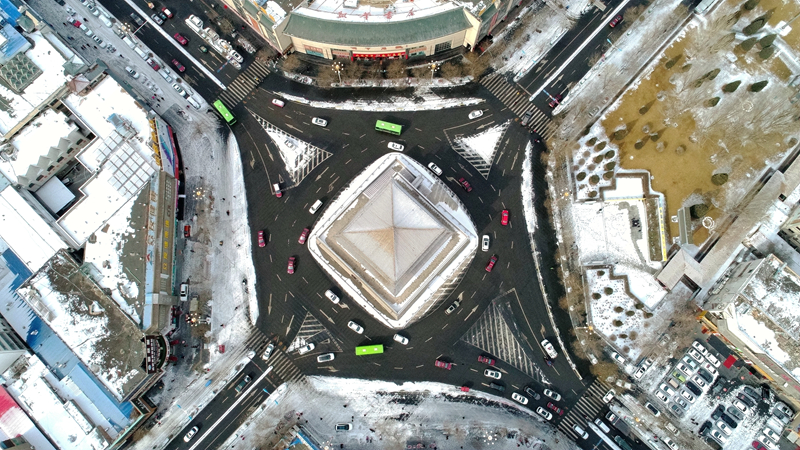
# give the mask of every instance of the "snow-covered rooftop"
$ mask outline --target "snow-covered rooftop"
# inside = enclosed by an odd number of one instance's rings
[[[9,186],[0,193],[0,237],[14,252],[31,271],[36,271],[59,250],[68,246],[14,188]]]
[[[401,327],[418,318],[438,301],[437,293],[451,278],[461,276],[458,269],[471,260],[477,250],[478,238],[474,225],[458,199],[440,180],[414,160],[400,153],[391,153],[382,157],[357,176],[327,208],[309,237],[309,247],[316,260],[368,311],[390,327]],[[362,282],[357,284],[350,279],[354,276]]]
[[[79,266],[62,250],[18,289],[19,294],[70,348],[119,402],[145,379],[146,374],[141,367],[145,352],[142,333],[137,325],[130,320],[102,290],[81,272]]]
[[[68,80],[64,73],[63,66],[66,61],[61,54],[39,31],[25,35],[34,43],[32,48],[25,52],[25,56],[32,61],[37,68],[42,71],[20,95],[0,84],[0,95],[10,107],[0,110],[0,132],[6,134],[24,118],[38,107],[54,93],[65,85]]]
[[[339,21],[362,22],[366,21],[379,23],[386,22],[394,22],[428,16],[458,8],[458,4],[433,0],[416,0],[412,2],[405,0],[398,0],[392,3],[387,2],[373,5],[370,1],[321,0],[312,2],[306,7],[296,9],[294,13],[325,19],[335,19]]]
[[[93,178],[80,188],[84,196],[65,214],[59,219],[59,224],[80,246],[128,201],[137,195],[157,170],[152,151],[147,145],[151,135],[151,125],[146,114],[117,82],[108,77],[101,82],[85,97],[71,95],[64,101],[99,137],[77,157],[91,171],[99,170]]]

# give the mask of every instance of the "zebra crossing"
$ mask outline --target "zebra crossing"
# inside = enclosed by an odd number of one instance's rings
[[[609,384],[597,379],[588,389],[581,398],[562,419],[558,425],[558,429],[574,440],[580,441],[578,434],[572,429],[575,424],[580,425],[584,430],[588,429],[586,423],[595,419],[607,404],[602,401],[602,397],[612,388]],[[585,419],[584,415],[590,419]]]
[[[259,83],[257,80],[263,80],[270,72],[267,66],[254,60],[245,71],[240,74],[232,83],[227,86],[227,89],[220,94],[220,98],[228,108],[232,108],[253,91]]]
[[[514,113],[519,117],[523,117],[526,113],[530,112],[532,116],[527,127],[535,131],[545,139],[550,139],[556,130],[548,115],[529,102],[527,93],[521,89],[514,83],[510,83],[504,75],[495,73],[481,79],[481,84],[485,87]]]
[[[276,376],[285,381],[300,381],[306,378],[303,374],[294,364],[285,352],[283,351],[281,343],[273,341],[275,348],[270,357],[265,363],[273,367],[270,376]],[[261,358],[261,356],[272,339],[262,333],[260,330],[256,329],[247,340],[244,347],[256,351],[256,358]]]

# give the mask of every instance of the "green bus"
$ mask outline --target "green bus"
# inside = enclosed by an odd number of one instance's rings
[[[355,352],[357,356],[365,355],[378,354],[382,354],[384,350],[382,344],[378,344],[374,345],[371,345],[356,347]]]
[[[396,135],[400,135],[402,131],[402,126],[379,120],[376,123],[375,128],[376,130]]]
[[[224,119],[228,125],[232,125],[236,123],[236,119],[225,106],[222,101],[218,99],[213,104],[214,107]]]

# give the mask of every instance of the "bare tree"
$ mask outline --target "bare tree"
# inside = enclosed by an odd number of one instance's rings
[[[223,17],[219,19],[218,24],[221,34],[228,35],[232,33],[234,29],[234,27],[232,23],[228,19]]]
[[[361,79],[364,72],[364,68],[361,64],[356,61],[354,61],[346,65],[342,71],[342,77],[349,79]]]
[[[419,78],[423,78],[427,76],[429,74],[430,70],[425,66],[418,66],[420,67],[416,67],[412,68],[412,73],[414,77]]]
[[[442,67],[441,72],[443,77],[447,79],[451,79],[459,77],[463,75],[463,70],[461,65],[452,61],[447,61]]]
[[[272,55],[270,50],[265,47],[258,50],[255,55],[255,60],[260,63],[266,63],[271,59]]]
[[[593,375],[599,379],[604,381],[610,377],[619,377],[620,373],[619,368],[616,364],[608,362],[602,361],[595,364],[590,367],[590,371]]]
[[[286,57],[282,63],[282,67],[285,71],[289,72],[293,72],[298,70],[299,68],[303,66],[303,63],[296,54],[292,53]]]
[[[330,87],[331,84],[339,80],[334,71],[326,67],[321,67],[319,71],[317,78],[317,82],[319,86],[325,88]]]
[[[387,67],[387,78],[392,79],[404,78],[406,76],[407,68],[405,63],[403,60],[395,59],[390,62]]]

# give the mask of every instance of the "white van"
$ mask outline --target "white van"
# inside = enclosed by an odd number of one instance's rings
[[[126,36],[125,35],[122,39],[131,49],[136,48],[136,44],[130,37]]]
[[[318,200],[310,207],[309,211],[311,214],[315,214],[322,205],[324,203],[320,200]]]
[[[172,83],[173,79],[170,75],[168,71],[165,72],[164,70],[166,69],[163,68],[157,72],[169,83]]]
[[[103,14],[102,13],[99,17],[99,18],[104,25],[110,28],[114,25],[112,23],[111,21],[108,17]]]
[[[198,109],[199,110],[201,106],[199,102],[198,102],[192,97],[190,96],[186,98],[187,102],[196,109]]]
[[[142,59],[147,60],[148,58],[148,57],[147,53],[137,46],[133,48],[134,50]]]

